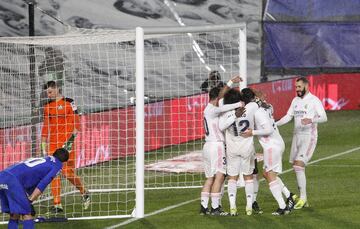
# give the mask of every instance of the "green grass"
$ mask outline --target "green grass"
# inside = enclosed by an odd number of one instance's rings
[[[128,228],[240,228],[315,228],[360,228],[360,180],[359,176],[360,162],[360,149],[351,153],[312,164],[306,168],[308,193],[308,199],[311,206],[303,210],[293,211],[289,216],[275,217],[270,214],[277,206],[265,182],[261,182],[258,197],[258,201],[264,211],[263,215],[246,216],[242,214],[236,217],[215,217],[198,215],[200,189],[147,190],[145,194],[145,215],[173,205],[180,204],[190,200],[194,201],[176,208],[135,221],[123,227]],[[360,146],[360,111],[328,112],[328,122],[319,125],[319,139],[312,161],[346,151]],[[109,219],[107,220],[92,220],[70,221],[66,223],[38,224],[36,228],[74,228],[78,229],[85,228],[89,229],[102,228],[123,222],[128,219]],[[281,133],[286,143],[286,150],[284,154],[283,164],[284,170],[291,168],[288,162],[292,134],[293,122],[280,128]],[[186,150],[191,151],[201,148],[201,144],[192,142],[190,146],[185,144],[156,151],[147,155],[147,159],[155,160],[160,153],[178,150],[180,154]],[[297,192],[296,181],[293,171],[281,175],[282,179],[291,191]],[[245,199],[243,188],[238,190],[238,209],[244,209]],[[147,173],[147,181],[152,182],[156,173]],[[223,200],[223,207],[228,210],[228,202],[226,194]],[[157,180],[158,183],[170,179],[166,176]],[[80,202],[79,198],[72,199],[68,197],[68,201]],[[107,205],[107,209],[118,209],[114,203],[112,207]],[[187,176],[181,175],[178,181],[183,181]],[[120,197],[110,195],[113,201]],[[94,210],[101,207],[95,205]],[[77,204],[75,208],[81,207]],[[100,198],[99,195],[93,198]],[[195,174],[193,179],[197,179]],[[86,175],[86,169],[83,174]],[[128,197],[132,196],[130,192]],[[3,224],[2,228],[6,228]]]

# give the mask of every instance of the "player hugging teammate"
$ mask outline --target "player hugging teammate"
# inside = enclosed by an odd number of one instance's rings
[[[233,78],[223,88],[215,87],[209,91],[209,103],[204,111],[205,143],[203,153],[206,180],[201,193],[201,205],[200,214],[205,214],[225,216],[229,215],[234,216],[238,215],[236,202],[237,182],[240,176],[244,177],[246,198],[245,215],[251,215],[255,213],[259,214],[263,213],[256,200],[259,185],[257,176],[256,157],[254,143],[254,136],[258,136],[259,142],[263,150],[264,157],[263,176],[269,184],[269,188],[279,207],[271,214],[276,215],[284,215],[289,213],[293,208],[300,209],[306,201],[302,194],[300,199],[285,186],[279,175],[282,171],[282,156],[285,149],[285,145],[273,117],[273,107],[267,102],[262,94],[246,87],[240,91],[231,87],[240,83],[242,79],[238,76]],[[221,201],[226,174],[228,178],[228,194],[230,206],[230,213],[224,211],[221,207]],[[316,121],[325,114],[319,107],[319,114],[314,114],[311,120]],[[307,87],[297,94],[302,98],[308,93]],[[303,121],[303,126],[311,123],[308,119]],[[208,203],[211,196],[211,210],[208,210]],[[302,78],[296,82],[303,82]]]

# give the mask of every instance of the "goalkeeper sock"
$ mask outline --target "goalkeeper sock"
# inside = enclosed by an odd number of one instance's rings
[[[25,220],[22,222],[23,226],[24,229],[33,229],[35,228],[34,221],[33,219],[28,219],[30,220]]]
[[[18,224],[19,220],[9,219],[8,225],[8,229],[18,229]]]
[[[286,186],[284,184],[280,178],[281,177],[277,177],[277,179],[280,185],[281,188],[282,186],[282,192],[285,196],[287,198],[291,197],[290,196],[290,192]]]
[[[209,197],[210,193],[208,192],[201,192],[201,204],[204,208],[208,208]]]
[[[307,201],[306,188],[306,183],[305,168],[303,167],[294,165],[293,167],[296,175],[298,186],[300,194],[300,199]]]
[[[237,181],[232,179],[231,179],[229,180],[228,181],[228,198],[229,196],[230,209],[235,208],[236,208],[236,203],[237,187]]]
[[[286,204],[282,196],[281,190],[281,186],[278,181],[279,180],[277,180],[270,182],[269,185],[270,190],[273,196],[277,202],[279,206],[279,208],[284,209],[286,206]]]

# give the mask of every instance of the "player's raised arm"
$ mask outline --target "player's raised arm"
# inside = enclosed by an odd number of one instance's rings
[[[228,91],[235,85],[233,84],[238,84],[242,81],[243,81],[241,77],[240,76],[236,76],[234,77],[227,82],[227,85],[226,83],[220,92],[219,97],[219,98],[223,98],[227,91]]]
[[[215,113],[220,114],[224,112],[230,111],[240,107],[244,107],[244,103],[242,102],[238,102],[236,103],[230,104],[226,104],[220,107],[216,107]]]

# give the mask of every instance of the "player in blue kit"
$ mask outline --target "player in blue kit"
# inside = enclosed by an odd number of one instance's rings
[[[55,151],[54,155],[43,158],[31,158],[9,167],[6,169],[0,172],[0,191],[1,211],[5,213],[9,213],[10,217],[8,225],[8,229],[13,229],[18,228],[18,223],[21,215],[23,222],[23,228],[26,229],[34,228],[34,224],[33,217],[35,214],[32,204],[42,193],[50,182],[58,175],[62,168],[62,163],[67,161],[69,157],[69,153],[66,149],[60,148]]]

